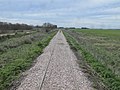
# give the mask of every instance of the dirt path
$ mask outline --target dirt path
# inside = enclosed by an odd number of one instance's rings
[[[24,81],[21,84],[18,88],[17,90],[94,90],[91,87],[91,83],[85,76],[83,72],[81,72],[81,70],[76,62],[77,58],[76,57],[73,53],[68,44],[62,32],[60,30],[54,37],[50,43],[45,49],[43,54],[37,58],[37,62],[34,67],[33,67],[26,73],[28,74]]]

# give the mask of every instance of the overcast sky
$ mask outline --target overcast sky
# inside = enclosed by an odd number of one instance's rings
[[[19,23],[24,23],[36,25],[40,25],[45,22],[49,22],[55,24],[56,24],[59,26],[69,27],[71,26],[80,27],[85,26],[83,27],[98,28],[120,28],[120,0],[0,0],[0,21],[5,21],[14,23],[18,22]]]

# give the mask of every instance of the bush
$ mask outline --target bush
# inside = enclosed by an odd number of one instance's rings
[[[25,42],[23,43],[28,44],[32,44],[32,40],[30,38],[23,41]]]

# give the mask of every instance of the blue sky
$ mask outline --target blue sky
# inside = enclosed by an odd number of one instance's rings
[[[85,26],[83,27],[98,28],[120,28],[120,0],[0,0],[0,21],[5,21],[15,23],[24,23],[36,25],[43,25],[41,24],[45,22],[49,22],[55,24],[56,24],[59,26],[70,27],[74,26],[76,27],[80,27]]]

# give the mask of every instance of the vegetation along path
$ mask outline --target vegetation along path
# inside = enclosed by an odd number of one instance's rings
[[[83,73],[79,67],[79,66],[76,61],[77,61],[77,59],[76,57],[70,48],[70,47],[67,42],[62,32],[63,31],[58,31],[58,32],[51,41],[49,45],[45,48],[44,53],[37,58],[37,62],[34,67],[33,67],[28,71],[27,72],[28,75],[26,77],[22,82],[20,86],[19,86],[17,90],[93,90],[92,86],[91,88],[91,83],[87,78],[84,73]]]

